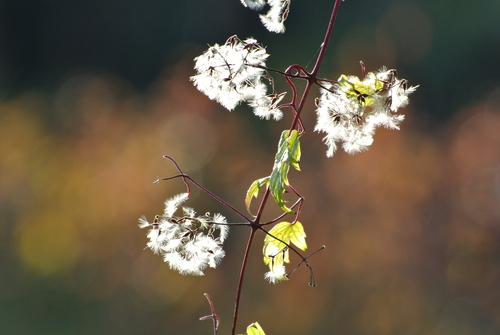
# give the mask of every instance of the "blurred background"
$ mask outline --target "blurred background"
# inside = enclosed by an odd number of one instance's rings
[[[233,228],[225,247],[227,256],[216,270],[207,270],[204,277],[184,277],[173,271],[146,247],[146,231],[137,227],[137,218],[162,213],[164,200],[185,190],[180,179],[153,185],[155,179],[177,173],[163,155],[173,156],[186,173],[243,211],[244,195],[252,181],[270,174],[279,134],[291,124],[289,110],[281,122],[259,120],[244,106],[230,113],[192,88],[193,59],[213,43],[224,43],[229,36],[254,37],[272,54],[267,65],[282,70],[294,62],[312,69],[332,7],[332,0],[293,0],[284,35],[269,34],[261,25],[257,15],[234,0],[137,1],[5,0],[0,2],[0,334],[212,334],[210,321],[197,321],[210,311],[203,293],[209,293],[222,320],[220,334],[229,334],[237,278],[248,230]],[[411,96],[400,131],[380,129],[370,150],[352,157],[340,151],[332,158],[326,158],[321,134],[314,133],[314,104],[311,98],[303,116],[307,131],[302,141],[302,173],[291,172],[290,181],[306,199],[301,218],[311,252],[326,244],[326,249],[310,259],[318,286],[310,289],[308,269],[301,267],[290,280],[274,286],[264,281],[265,268],[261,254],[263,235],[254,244],[243,292],[239,332],[258,320],[268,334],[500,334],[500,66],[500,1],[430,0],[346,1],[342,3],[321,76],[336,79],[343,73],[360,75],[360,59],[370,72],[386,65],[419,89]],[[236,223],[239,218],[196,189],[188,205],[200,212],[220,212]],[[281,78],[276,79],[278,91],[287,90]],[[268,219],[278,212],[269,205]]]

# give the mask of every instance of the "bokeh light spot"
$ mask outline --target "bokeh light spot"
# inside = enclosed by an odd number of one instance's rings
[[[71,268],[77,260],[79,247],[79,243],[76,230],[72,223],[65,217],[56,213],[44,213],[41,215],[29,215],[20,226],[18,230],[19,246],[19,255],[25,264],[43,275],[49,275],[62,270],[66,270]]]

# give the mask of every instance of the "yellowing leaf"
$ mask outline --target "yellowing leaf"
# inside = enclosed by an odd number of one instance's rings
[[[339,79],[339,84],[343,89],[348,97],[352,99],[357,101],[361,106],[369,106],[373,104],[375,100],[372,95],[380,91],[383,87],[383,82],[377,79],[373,72],[366,74],[373,82],[369,85],[364,82],[360,81],[357,77],[352,76],[348,78],[346,75],[342,75]]]
[[[273,266],[278,265],[282,265],[284,262],[289,263],[289,256],[288,245],[293,244],[301,250],[307,250],[307,245],[305,239],[306,235],[303,227],[301,223],[297,221],[294,225],[288,222],[281,222],[274,226],[269,232],[264,241],[264,246],[263,251],[265,264],[270,266],[271,271]]]
[[[301,223],[297,221],[295,224],[290,227],[288,237],[289,235],[290,241],[290,242],[299,248],[299,249],[304,251],[307,250],[307,245],[305,239],[306,235],[303,227]]]
[[[265,333],[262,328],[257,321],[256,323],[253,323],[247,327],[247,331],[246,334],[249,335],[265,335]]]
[[[249,188],[246,194],[246,195],[245,201],[247,210],[251,215],[250,206],[253,197],[257,198],[259,192],[264,185],[269,185],[270,176],[263,178],[254,181]]]

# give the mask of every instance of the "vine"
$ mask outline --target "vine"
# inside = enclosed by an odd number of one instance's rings
[[[263,254],[264,262],[269,269],[264,278],[273,283],[288,280],[302,263],[310,270],[310,286],[316,286],[313,270],[307,259],[324,248],[324,245],[307,256],[301,254],[308,248],[303,224],[299,220],[305,199],[287,178],[290,168],[300,171],[301,148],[299,139],[306,133],[301,117],[313,86],[319,86],[320,95],[316,100],[317,124],[313,130],[326,133],[323,140],[327,146],[327,157],[333,156],[339,143],[346,152],[352,154],[366,150],[372,143],[375,130],[381,126],[398,130],[404,116],[397,113],[398,109],[408,104],[408,95],[415,91],[416,87],[408,87],[406,80],[397,78],[396,70],[388,70],[384,67],[377,71],[366,73],[364,65],[361,61],[361,77],[341,75],[337,81],[323,78],[318,76],[342,0],[335,0],[326,32],[313,68],[310,73],[298,64],[290,65],[284,72],[266,67],[265,63],[269,55],[255,39],[241,39],[233,35],[222,45],[215,44],[195,59],[196,74],[191,79],[199,90],[231,111],[244,101],[252,108],[255,115],[264,119],[281,120],[284,109],[290,109],[293,116],[290,126],[281,133],[271,173],[267,176],[256,179],[250,186],[244,198],[248,214],[243,213],[184,173],[172,157],[164,156],[176,166],[179,174],[165,178],[159,178],[156,182],[182,178],[187,191],[165,201],[165,213],[156,216],[152,222],[140,218],[140,228],[150,227],[148,247],[154,252],[161,255],[171,268],[183,274],[202,275],[204,270],[209,267],[214,268],[221,262],[225,254],[222,246],[227,237],[230,226],[246,226],[250,231],[241,265],[236,292],[231,335],[236,334],[241,295],[246,267],[256,232],[264,232]],[[182,214],[176,214],[180,206],[190,198],[191,184],[198,188],[239,216],[244,222],[229,224],[221,214],[205,214],[198,217],[192,208],[182,206]],[[267,3],[270,7],[267,13],[259,16],[269,31],[284,33],[284,23],[290,11],[290,0],[241,0],[244,5],[255,10],[261,10]],[[290,102],[281,103],[287,92],[275,93],[271,73],[282,75],[291,89]],[[263,220],[263,211],[271,198],[281,210],[281,214],[270,220]],[[209,295],[205,293],[212,313],[199,320],[213,319],[213,333],[216,335],[220,320]],[[247,327],[246,335],[264,335],[262,327],[256,322]],[[291,271],[287,271],[285,264],[290,262],[290,250],[299,257],[300,261]],[[250,209],[252,200],[262,196],[255,216]],[[306,80],[306,85],[300,96],[295,84],[296,80]],[[286,192],[292,192],[298,198],[291,206],[285,196]],[[294,218],[287,221],[281,220],[290,215]]]

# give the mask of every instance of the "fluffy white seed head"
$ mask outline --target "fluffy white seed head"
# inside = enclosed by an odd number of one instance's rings
[[[267,280],[271,283],[275,284],[281,281],[286,280],[287,280],[286,273],[286,269],[284,265],[285,264],[275,264],[271,269],[271,271],[266,272],[264,276],[266,280]]]
[[[221,261],[225,254],[222,245],[228,234],[229,229],[225,217],[220,214],[196,216],[196,212],[191,207],[182,207],[182,216],[174,216],[181,204],[188,199],[188,193],[183,193],[166,200],[164,215],[158,216],[150,223],[143,217],[139,219],[139,226],[143,228],[150,227],[147,236],[149,240],[147,245],[154,253],[162,255],[165,262],[169,264],[170,268],[183,274],[198,275],[203,275],[203,270],[209,267],[215,268]]]
[[[265,71],[261,66],[265,66],[265,61],[268,56],[264,48],[257,44],[256,40],[250,38],[243,41],[236,36],[232,36],[227,40],[225,44],[220,46],[216,44],[208,49],[205,53],[195,58],[195,69],[198,73],[191,78],[198,90],[206,94],[209,98],[218,102],[229,110],[233,109],[241,102],[251,100],[255,97],[265,96],[267,89],[266,85],[260,80]]]
[[[283,116],[283,112],[278,108],[279,104],[283,98],[285,96],[286,92],[279,94],[273,94],[261,97],[250,102],[249,105],[254,108],[254,114],[259,117],[263,119],[269,120],[271,118],[275,120],[280,120]]]
[[[379,71],[374,73],[368,73],[362,80],[357,77],[342,75],[336,84],[326,83],[320,91],[321,95],[317,101],[317,123],[314,131],[327,133],[323,140],[328,148],[327,157],[332,157],[337,148],[337,143],[342,143],[342,147],[347,153],[352,154],[366,150],[373,142],[373,136],[377,127],[381,126],[393,129],[399,129],[399,124],[404,120],[404,115],[396,114],[399,108],[408,105],[408,95],[414,92],[416,87],[407,87],[406,80],[399,80],[396,76],[396,71],[383,68]]]
[[[253,10],[260,10],[264,7],[267,2],[266,0],[241,0],[241,2],[244,6],[249,8]]]
[[[260,15],[260,19],[263,24],[269,31],[277,33],[283,33],[285,30],[284,22],[288,16],[290,7],[290,0],[267,0],[270,7],[269,11],[264,15]]]
[[[270,8],[266,14],[261,14],[260,17],[262,23],[269,31],[277,33],[282,33],[285,31],[284,22],[288,15],[290,7],[290,0],[241,0],[241,2],[244,6],[257,11],[262,10],[267,3]]]
[[[190,77],[196,88],[213,100],[218,102],[230,111],[242,102],[246,102],[254,109],[254,113],[262,118],[279,119],[282,114],[278,107],[274,94],[267,95],[268,87],[263,79],[267,73],[265,69],[265,62],[268,56],[266,51],[253,37],[242,41],[236,36],[231,36],[224,45],[215,44],[201,55],[195,58],[195,68],[197,75]]]

